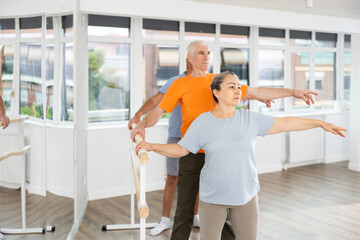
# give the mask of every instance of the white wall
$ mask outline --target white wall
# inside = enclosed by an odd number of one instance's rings
[[[340,161],[349,160],[350,154],[349,155],[350,147],[350,138],[351,132],[347,132],[345,139],[338,136],[328,133],[325,134],[325,156],[324,163],[330,163]],[[337,113],[333,114],[329,114],[325,116],[325,121],[329,122],[342,127],[346,129],[350,129],[350,120],[349,113]]]
[[[20,16],[24,15],[24,16],[37,14],[41,14],[45,12],[45,0],[33,0],[29,1],[23,0],[14,0],[10,1],[6,0],[0,0],[0,16],[3,17],[11,17]]]
[[[46,173],[45,168],[46,164],[45,145],[45,129],[43,125],[35,122],[28,121],[24,123],[24,134],[26,138],[26,144],[31,145],[32,149],[28,155],[28,175],[30,183],[29,186],[29,192],[39,194],[45,197],[46,193],[45,188]]]
[[[150,1],[144,0],[131,1],[121,0],[112,0],[92,1],[82,0],[81,10],[86,12],[121,15],[128,16],[135,16],[180,20],[220,23],[238,24],[262,26],[287,28],[308,30],[312,30],[344,32],[355,32],[360,33],[360,20],[304,14],[294,12],[290,12],[260,9],[242,7],[231,5],[223,5],[220,0],[218,4],[180,0],[154,0]]]
[[[130,135],[126,125],[121,126],[107,127],[100,128],[98,127],[90,128],[88,132],[88,182],[89,200],[124,195],[130,193],[132,174],[129,149],[131,145]],[[150,160],[147,166],[147,184],[146,189],[150,191],[164,188],[165,170],[165,157],[159,155],[154,153],[149,153]],[[146,141],[165,143],[167,138],[167,125],[161,124],[146,130]]]
[[[48,191],[54,194],[73,198],[74,194],[74,181],[73,138],[73,128],[70,126],[64,126],[48,125],[46,129],[46,167],[47,171],[46,176],[46,186]],[[33,135],[29,136],[30,139],[34,137]]]
[[[360,172],[360,104],[359,106],[360,100],[360,41],[360,34],[355,34],[357,35],[353,35],[352,42],[357,43],[352,45],[352,55],[351,78],[351,102],[350,125],[351,135],[350,142],[350,159],[349,168]]]

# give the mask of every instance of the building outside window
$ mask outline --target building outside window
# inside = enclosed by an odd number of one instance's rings
[[[344,56],[343,63],[344,61],[343,72],[343,90],[344,88],[343,96],[343,100],[346,101],[347,107],[350,107],[350,92],[351,68],[351,35],[349,35],[345,34],[344,39]]]
[[[6,111],[10,111],[11,103],[11,96],[13,92],[13,86],[14,56],[14,47],[11,45],[1,45],[0,43],[0,94],[2,97],[4,102],[5,108]]]
[[[153,96],[158,93],[159,89],[171,78],[180,74],[179,70],[180,66],[180,60],[179,35],[179,31],[180,25],[179,21],[174,21],[151,19],[144,18],[142,23],[143,27],[142,31],[143,41],[142,53],[143,59],[143,82],[145,85],[143,96],[143,102],[144,102]],[[169,114],[166,114],[162,117],[167,118]]]
[[[281,29],[265,28],[259,28],[259,39],[258,43],[261,45],[276,46],[284,46],[285,44],[285,30]]]
[[[290,87],[296,89],[301,89],[310,90],[310,64],[311,54],[308,52],[294,52],[290,54],[291,70],[291,77],[290,75],[291,82]],[[291,101],[290,108],[294,109],[298,109],[309,108],[309,107],[302,99],[292,98],[291,97]]]
[[[260,49],[258,53],[258,87],[284,88],[285,84],[284,76],[285,52],[284,50],[276,50]],[[276,99],[272,105],[270,109],[265,107],[267,106],[263,103],[259,103],[259,112],[274,111],[284,111],[284,99],[282,98],[280,99]]]
[[[144,18],[143,20],[143,24],[142,35],[144,39],[152,39],[173,40],[178,40],[179,38],[179,22],[177,21],[160,20],[154,19],[150,19]]]
[[[220,36],[220,41],[226,43],[224,42],[231,43],[244,44],[248,44],[249,42],[250,31],[250,27],[239,26],[229,25],[221,25],[220,28],[221,33]]]
[[[42,91],[41,61],[41,45],[34,43],[22,43],[20,46],[20,114],[32,116],[38,118],[43,118]]]
[[[315,91],[319,94],[316,98],[317,103],[314,108],[323,109],[328,109],[333,107],[333,101],[337,99],[336,92],[336,53],[332,52],[316,52],[315,55]]]
[[[130,43],[121,43],[122,39],[127,39],[130,35],[130,18],[126,17],[122,17],[95,15],[89,15],[88,30],[89,40],[88,44],[89,86],[89,122],[110,121],[124,121],[129,119],[130,101]]]
[[[129,72],[130,66],[130,44],[110,43],[98,43],[90,42],[88,46],[89,72],[89,121],[122,120],[129,120],[130,96],[130,77]]]
[[[73,121],[74,119],[74,96],[73,89],[74,85],[73,76],[73,43],[64,43],[62,46],[62,52],[63,58],[62,71],[63,71],[62,75],[63,77],[61,87],[61,120],[69,121]]]
[[[45,111],[47,120],[48,119],[53,119],[53,111],[54,103],[53,105],[54,99],[53,100],[54,93],[54,77],[55,71],[54,73],[55,52],[55,48],[53,43],[49,43],[48,41],[50,41],[54,38],[53,19],[52,17],[47,17],[46,20],[46,41],[45,62],[45,76],[46,82],[45,80],[46,86],[46,109]]]
[[[185,29],[184,38],[186,41],[203,40],[209,42],[213,42],[215,39],[215,24],[202,23],[190,22],[185,22]]]
[[[221,72],[228,71],[230,71],[234,73],[239,77],[240,81],[240,83],[249,86],[249,49],[233,48],[221,48],[220,52],[221,62]],[[236,108],[249,108],[249,101],[241,101],[239,106]]]
[[[38,17],[20,18],[20,34],[21,38],[41,38],[42,34],[42,17],[40,16],[36,16]]]
[[[0,19],[0,39],[3,38],[14,38],[16,37],[15,24],[15,19],[11,18],[9,19]]]

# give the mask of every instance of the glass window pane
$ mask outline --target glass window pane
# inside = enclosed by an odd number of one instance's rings
[[[210,41],[214,41],[215,39],[215,24],[196,23],[192,22],[185,22],[185,32],[184,39],[190,41],[199,40]]]
[[[351,53],[349,52],[345,52],[344,55],[344,96],[344,100],[347,101],[347,105],[350,106],[350,87],[351,87],[350,83],[351,75]]]
[[[266,45],[281,46],[285,44],[285,30],[281,29],[263,28],[259,28],[259,44]]]
[[[73,35],[73,15],[69,15],[65,16],[62,16],[62,22],[63,36],[66,37],[72,37]]]
[[[21,18],[20,19],[20,33],[21,37],[32,38],[37,37],[41,37],[42,33],[42,28],[41,30],[42,22],[42,18],[40,15],[39,17]]]
[[[51,39],[54,38],[53,20],[53,18],[51,17],[47,17],[46,20],[46,37],[47,39]]]
[[[46,104],[46,118],[49,119],[53,119],[53,103],[54,73],[54,60],[55,56],[54,51],[54,46],[52,45],[47,44],[45,56],[46,58],[46,97],[47,95]]]
[[[221,72],[228,71],[230,71],[234,73],[239,77],[241,84],[248,85],[249,87],[249,49],[231,48],[221,48]],[[249,106],[249,101],[241,101],[238,107],[236,108],[248,108]]]
[[[89,42],[88,47],[89,75],[89,122],[99,121],[122,120],[129,120],[130,96],[130,44],[106,43],[99,43]]]
[[[143,38],[148,39],[154,39],[171,40],[178,40],[179,38],[179,32],[171,31],[152,30],[150,30],[144,29],[143,28],[142,33]]]
[[[289,44],[293,46],[311,46],[312,37],[311,32],[307,31],[300,31],[290,30],[290,40]]]
[[[310,53],[291,53],[290,57],[291,59],[291,82],[294,89],[305,89],[309,90],[310,88]],[[291,98],[291,108],[297,108],[295,109],[305,108],[309,108],[309,107],[303,100],[295,98]]]
[[[345,34],[344,39],[344,47],[347,48],[351,48],[351,35]]]
[[[74,84],[73,79],[73,44],[71,43],[65,43],[67,44],[63,44],[63,77],[61,89],[61,120],[69,121],[73,121],[74,120],[73,101],[74,103],[73,94],[73,88]]]
[[[259,73],[258,84],[259,87],[269,87],[284,88],[284,50],[267,50],[259,49],[258,68]],[[281,99],[277,99],[272,105],[270,109],[266,108],[266,105],[262,103],[259,103],[259,112],[274,111],[284,111],[284,98]]]
[[[221,25],[221,30],[220,41],[223,42],[227,42],[243,44],[247,44],[249,43],[250,27],[235,26],[229,25]]]
[[[336,47],[337,45],[337,34],[329,33],[321,33],[317,32],[315,36],[316,39],[315,44],[318,47]]]
[[[15,30],[15,19],[0,19],[0,38],[15,38],[16,33]]]
[[[120,37],[129,37],[130,31],[130,18],[126,17],[107,16],[99,15],[91,15],[90,13],[89,17],[88,30],[88,35],[91,36],[97,36]]]
[[[2,97],[5,105],[5,109],[6,111],[10,111],[11,103],[11,94],[13,90],[12,83],[13,85],[13,75],[14,53],[14,47],[10,45],[0,45],[0,81],[0,94]]]
[[[147,44],[143,46],[143,61],[145,64],[144,81],[146,85],[146,91],[143,98],[145,100],[150,98],[156,94],[159,90],[166,82],[169,79],[174,76],[179,75],[179,46],[171,46],[159,45]]]
[[[148,39],[155,39],[174,40],[178,40],[179,38],[179,22],[177,21],[157,20],[155,19],[143,19],[143,28],[142,32],[143,38]]]
[[[314,106],[321,109],[326,108],[333,108],[333,102],[336,98],[336,78],[335,74],[336,74],[335,68],[336,64],[336,53],[330,52],[316,52],[315,55],[315,91],[319,94],[316,98],[317,104]]]
[[[42,89],[41,66],[41,44],[20,44],[20,114],[32,116],[39,118],[43,118],[42,97]]]

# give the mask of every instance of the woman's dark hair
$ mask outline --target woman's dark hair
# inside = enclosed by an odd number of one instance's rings
[[[228,71],[224,71],[226,72],[219,73],[213,80],[211,84],[211,89],[213,97],[216,103],[218,103],[218,100],[213,93],[214,88],[215,89],[219,91],[221,90],[221,89],[220,85],[222,84],[224,80],[227,76],[232,75],[236,76],[237,75],[232,72]]]

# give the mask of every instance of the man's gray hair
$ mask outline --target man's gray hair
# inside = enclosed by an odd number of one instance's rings
[[[191,55],[192,56],[194,55],[195,51],[196,48],[194,48],[198,45],[204,45],[208,46],[208,43],[202,40],[194,40],[196,41],[192,41],[188,46],[187,49],[187,53]]]

